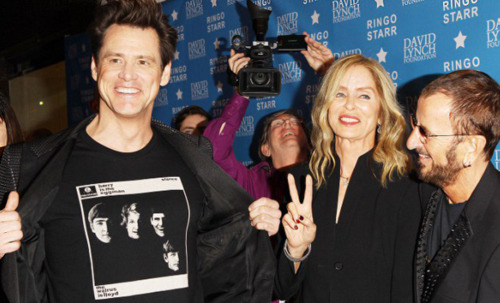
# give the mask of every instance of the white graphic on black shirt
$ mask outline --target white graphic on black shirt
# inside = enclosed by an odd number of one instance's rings
[[[188,258],[186,237],[190,214],[189,204],[180,177],[164,177],[150,179],[92,184],[77,187],[77,191],[89,250],[95,300],[132,296],[188,287]]]

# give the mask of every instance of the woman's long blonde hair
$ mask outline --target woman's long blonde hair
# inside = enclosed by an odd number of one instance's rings
[[[338,60],[329,68],[322,82],[312,110],[312,116],[313,128],[311,136],[313,150],[309,165],[318,189],[325,181],[327,176],[331,175],[335,166],[334,149],[335,135],[328,121],[328,111],[339,88],[340,82],[348,69],[355,66],[363,66],[371,72],[381,104],[380,121],[380,131],[377,135],[372,160],[382,165],[382,171],[380,177],[381,184],[385,187],[388,181],[393,181],[395,174],[402,176],[408,172],[410,163],[409,157],[403,148],[406,123],[400,106],[397,101],[394,84],[385,70],[376,60],[359,55],[351,55]]]

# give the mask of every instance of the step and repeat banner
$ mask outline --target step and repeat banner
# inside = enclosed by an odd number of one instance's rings
[[[384,66],[397,87],[399,100],[404,106],[416,100],[421,89],[431,80],[442,74],[463,69],[477,69],[487,73],[500,83],[500,1],[490,0],[252,0],[256,5],[273,10],[269,19],[269,28],[266,36],[271,42],[281,35],[300,34],[305,31],[316,40],[328,46],[337,57],[353,54],[361,54],[376,59]],[[246,6],[246,0],[172,0],[162,4],[172,26],[176,28],[179,38],[172,69],[171,82],[161,89],[156,101],[153,116],[158,119],[170,124],[173,117],[184,107],[191,105],[201,106],[215,117],[219,115],[232,94],[233,88],[228,84],[226,72],[232,37],[239,34],[247,44],[255,40],[250,14]],[[246,164],[250,164],[255,160],[263,117],[281,109],[294,108],[308,120],[312,104],[319,87],[320,78],[316,76],[300,53],[275,53],[273,57],[273,65],[281,72],[282,92],[278,97],[253,98],[237,134],[234,145],[237,157]],[[81,98],[75,102],[68,100],[68,114],[77,116],[86,114],[85,107],[92,98],[87,82],[88,76],[67,71],[74,79],[68,79],[68,98]],[[67,43],[67,53],[75,55],[72,60],[81,69],[82,56],[88,58],[87,48],[81,46],[82,41],[75,44]],[[500,169],[500,145],[491,161]],[[75,89],[77,82],[82,83],[83,89]]]

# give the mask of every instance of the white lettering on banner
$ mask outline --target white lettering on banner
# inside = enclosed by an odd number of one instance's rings
[[[445,61],[443,64],[443,72],[452,72],[457,70],[468,69],[474,68],[475,69],[479,68],[480,64],[480,58],[476,56],[471,59],[472,58],[458,59],[460,60]]]
[[[362,54],[362,53],[361,49],[357,48],[355,49],[346,50],[339,52],[335,52],[334,55],[335,59],[337,59],[348,55],[357,54]]]
[[[225,16],[225,12],[221,12],[214,15],[209,16],[206,18],[207,24],[207,33],[208,33],[223,29],[225,28],[225,20],[224,22]]]
[[[227,0],[227,5],[230,6],[228,5],[233,5],[237,2],[242,2],[245,0]]]
[[[227,71],[228,63],[228,57],[226,56],[220,56],[222,57],[212,58],[210,60],[210,75],[224,73]]]
[[[419,3],[424,1],[426,0],[402,0],[402,6],[405,6],[414,4]]]
[[[184,26],[182,25],[175,27],[175,28],[177,32],[178,38],[177,42],[182,41],[184,40]]]
[[[500,47],[500,38],[499,34],[500,30],[500,18],[496,19],[491,19],[486,21],[487,23],[487,48],[489,48]]]
[[[357,18],[361,16],[359,0],[332,0],[333,19],[333,23],[337,23]]]
[[[186,6],[186,18],[189,19],[202,15],[203,15],[203,5],[202,0],[187,0],[186,3],[185,8]]]
[[[236,35],[240,35],[242,38],[244,44],[248,44],[248,36],[249,38],[248,32],[248,28],[247,26],[243,26],[238,28],[232,29],[229,30],[229,41],[232,41],[232,38]]]
[[[191,83],[191,96],[192,100],[197,100],[205,98],[207,98],[209,94],[208,89],[208,81],[206,80],[202,80],[202,81]]]
[[[175,83],[185,81],[189,80],[188,79],[187,71],[187,67],[186,65],[182,65],[180,66],[172,67],[171,71],[171,75],[169,83]]]
[[[297,82],[301,81],[302,71],[301,67],[302,61],[289,61],[291,62],[280,63],[278,66],[282,76],[281,78],[282,82],[282,84]]]
[[[314,84],[310,85],[307,85],[306,88],[305,104],[311,104],[309,103],[313,102],[316,97],[317,93],[319,90],[319,84]]]
[[[189,58],[190,60],[203,57],[206,55],[205,43],[205,39],[200,39],[190,42],[188,42],[188,46]]]
[[[437,37],[435,33],[429,33],[422,35],[416,36],[403,39],[404,43],[404,63],[411,63],[420,61],[433,59],[437,57],[436,48],[436,43]]]
[[[478,7],[473,5],[477,4],[478,0],[443,0],[443,12],[448,12],[443,14],[443,23],[446,24],[469,19],[476,17],[478,17]]]
[[[182,105],[184,106],[172,107],[172,114],[174,115],[181,111],[183,109],[189,105]]]
[[[276,107],[276,100],[273,99],[273,100],[266,101],[256,102],[256,107],[257,111],[272,109],[275,109]]]
[[[298,13],[296,12],[292,12],[277,17],[277,34],[280,35],[286,35],[293,34],[298,32]]]
[[[271,5],[271,0],[252,0],[253,3],[261,7]]]
[[[310,37],[317,41],[317,42],[321,42],[323,45],[328,46],[328,41],[321,41],[324,39],[328,39],[329,35],[329,31],[327,30],[322,31],[313,33],[310,33],[309,36]]]
[[[221,99],[220,99],[212,101],[212,107],[225,107],[225,106],[229,101],[231,99],[227,98],[223,98]]]
[[[387,71],[388,76],[390,77],[394,84],[394,87],[397,88],[398,86],[397,82],[396,82],[398,79],[398,71],[395,70],[391,72],[389,71]]]
[[[302,4],[306,5],[307,4],[313,3],[318,1],[320,0],[302,0]]]
[[[250,136],[252,136],[254,132],[255,127],[254,122],[254,117],[252,116],[245,116],[242,121],[238,130],[236,134],[237,137]]]
[[[367,20],[367,29],[373,29],[367,32],[367,41],[375,40],[388,37],[395,36],[397,35],[397,26],[395,25],[397,21],[397,17],[396,13],[391,15]]]

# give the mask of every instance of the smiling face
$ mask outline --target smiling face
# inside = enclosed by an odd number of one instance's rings
[[[272,158],[273,162],[279,162],[279,158],[284,158],[291,150],[300,151],[308,151],[308,142],[300,119],[292,115],[284,114],[277,117],[272,121],[270,122],[268,142],[262,145],[261,148],[262,154]]]
[[[154,101],[159,89],[160,85],[166,85],[170,75],[170,64],[162,68],[158,35],[154,29],[150,28],[143,29],[131,26],[114,24],[107,29],[99,54],[98,63],[93,57],[91,66],[93,79],[97,81],[100,98],[100,115],[112,115],[122,118],[146,117],[151,116]]]
[[[332,100],[328,110],[328,122],[333,131],[338,139],[347,139],[351,141],[361,140],[366,145],[370,148],[374,146],[377,125],[380,121],[380,114],[381,106],[380,97],[377,91],[375,82],[371,73],[368,69],[360,65],[349,67],[340,81],[338,90],[331,96]]]
[[[421,180],[425,182],[432,183],[440,187],[443,187],[453,183],[458,177],[460,172],[463,168],[460,160],[462,152],[459,145],[457,144],[456,137],[448,136],[422,138],[422,135],[418,132],[418,127],[414,127],[407,141],[407,145],[408,149],[417,151],[418,157],[418,167],[417,171]],[[450,117],[452,99],[444,94],[437,93],[418,100],[418,105],[415,122],[418,126],[423,128],[428,135],[449,135],[455,133]]]
[[[163,237],[165,236],[165,230],[164,232],[165,225],[164,227],[165,221],[165,214],[163,213],[153,213],[151,217],[150,222],[153,227],[155,232],[158,236]]]
[[[127,215],[126,227],[127,233],[130,238],[135,239],[139,239],[139,223],[140,215],[138,212],[132,211]]]

